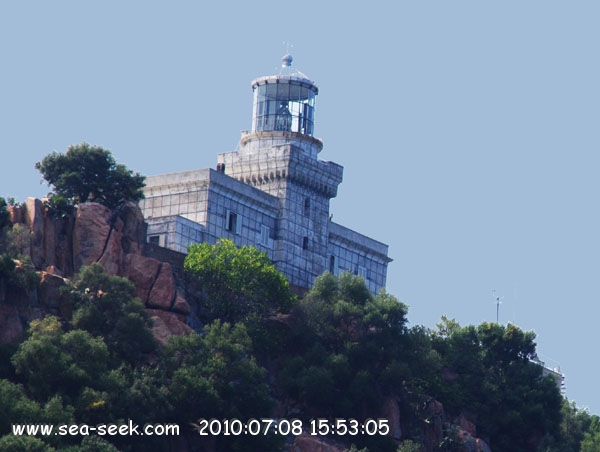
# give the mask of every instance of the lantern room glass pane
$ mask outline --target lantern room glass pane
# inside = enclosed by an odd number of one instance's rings
[[[270,131],[289,131],[312,135],[314,126],[314,112],[315,92],[313,88],[291,80],[278,83],[269,83],[256,86],[254,90],[253,123],[253,132]]]

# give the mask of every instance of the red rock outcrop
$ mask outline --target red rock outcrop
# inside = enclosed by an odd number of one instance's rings
[[[176,314],[162,310],[156,309],[147,309],[148,314],[154,323],[152,329],[154,337],[162,344],[165,345],[169,337],[173,335],[189,335],[193,329],[183,322]]]
[[[344,452],[347,448],[339,444],[334,443],[317,436],[312,436],[307,433],[303,433],[296,437],[292,445],[288,448],[288,452]]]
[[[161,264],[158,260],[137,254],[130,253],[125,255],[123,264],[124,270],[122,275],[128,278],[135,286],[135,292],[137,297],[146,305],[148,301],[149,295],[158,274]]]
[[[32,297],[31,305],[37,308],[29,311],[3,306],[0,312],[0,342],[12,342],[23,333],[23,325],[46,312],[68,316],[67,305],[63,303],[59,288],[64,284],[63,278],[73,276],[82,267],[96,262],[101,264],[109,274],[128,278],[135,285],[135,294],[147,308],[150,316],[156,319],[154,331],[158,339],[164,342],[167,336],[173,334],[188,334],[192,330],[185,323],[185,318],[191,311],[189,304],[176,289],[175,278],[170,264],[142,255],[145,239],[145,225],[141,211],[135,203],[127,203],[115,211],[96,203],[80,203],[70,218],[55,218],[40,199],[28,198],[24,205],[8,207],[13,225],[20,224],[30,232],[30,242],[25,251],[30,257],[40,277],[40,284],[35,293],[26,295]]]
[[[455,424],[459,425],[462,429],[468,433],[473,436],[476,436],[476,427],[474,423],[468,420],[465,414],[461,413],[459,417],[455,420]]]
[[[424,416],[424,452],[431,452],[438,450],[438,446],[444,438],[444,431],[449,431],[454,433],[456,438],[463,443],[461,452],[491,452],[489,445],[483,440],[475,436],[476,432],[476,428],[475,424],[468,420],[464,412],[453,422],[450,421],[444,411],[443,404],[435,399],[431,399],[425,404],[422,415]]]
[[[43,206],[41,200],[34,198],[28,198],[25,204],[24,219],[26,224],[31,232],[31,246],[30,251],[33,264],[38,268],[42,267],[44,260],[43,256],[44,224]]]
[[[112,213],[110,209],[100,204],[94,203],[83,203],[78,206],[75,216],[75,224],[73,232],[73,260],[76,272],[82,267],[100,261],[103,254],[112,230],[110,219]]]
[[[175,288],[175,283],[172,270],[169,263],[162,263],[159,270],[158,274],[155,278],[154,282],[148,297],[147,306],[150,308],[156,308],[169,311],[175,300],[176,293]]]
[[[391,397],[384,401],[383,406],[383,418],[388,420],[388,424],[390,428],[388,435],[389,436],[397,440],[401,439],[402,435],[400,419],[400,410],[399,405],[397,400]]]

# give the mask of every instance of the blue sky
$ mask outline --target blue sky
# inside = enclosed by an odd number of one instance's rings
[[[536,332],[540,357],[565,372],[569,400],[600,414],[600,393],[596,383],[600,368],[596,357],[600,264],[599,159],[600,73],[598,55],[600,3],[592,1],[472,1],[366,2],[356,5],[308,0],[303,2],[211,2],[209,7],[193,1],[1,2],[0,11],[0,196],[22,199],[47,193],[33,165],[48,153],[84,141],[110,149],[118,161],[145,175],[215,166],[217,153],[234,150],[241,130],[250,128],[253,78],[276,73],[288,41],[295,66],[319,84],[314,133],[325,142],[320,158],[344,165],[344,180],[332,205],[335,221],[389,244],[394,261],[389,267],[388,290],[410,306],[410,323],[432,327],[445,314],[464,325],[496,320],[493,291],[502,298],[499,319]]]

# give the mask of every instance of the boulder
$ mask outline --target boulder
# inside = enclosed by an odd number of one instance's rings
[[[180,320],[176,314],[157,309],[145,309],[153,322],[152,332],[156,340],[164,346],[167,342],[169,337],[175,335],[188,335],[193,331],[192,328]]]
[[[132,202],[128,202],[120,209],[120,217],[124,224],[122,245],[124,253],[134,253],[141,254],[141,246],[146,242],[146,229],[142,212],[138,205]]]
[[[77,209],[75,223],[73,233],[73,259],[75,271],[86,265],[96,262],[101,258],[111,230],[110,220],[111,216],[111,210],[103,205],[95,203],[81,203]]]
[[[119,274],[122,266],[122,247],[121,249],[122,232],[116,229],[112,229],[110,233],[101,256],[97,261],[106,269],[107,273],[114,276]]]
[[[396,399],[390,397],[383,402],[383,418],[388,420],[388,424],[390,428],[390,430],[387,436],[389,436],[397,440],[401,439],[402,434],[400,422],[400,410],[398,402]]]
[[[309,435],[309,434],[305,432],[296,437],[292,445],[288,448],[288,452],[342,452],[346,450],[344,446],[325,440],[321,437]]]
[[[479,438],[475,438],[475,447],[477,452],[491,452],[491,449],[487,443],[483,440]]]
[[[459,428],[457,432],[457,438],[463,441],[464,446],[463,447],[463,452],[492,452],[489,446],[484,440],[475,437],[468,432],[464,430]]]
[[[135,295],[141,300],[143,304],[147,304],[149,295],[158,274],[161,264],[158,260],[137,254],[126,254],[123,261],[123,276],[129,279],[135,286]]]
[[[74,273],[73,260],[73,232],[75,220],[75,216],[64,218],[53,218],[46,214],[45,219],[45,255],[46,265],[58,267],[63,276],[72,276]]]
[[[456,436],[463,444],[463,448],[461,449],[465,452],[476,452],[476,447],[475,440],[471,434],[464,430],[460,429],[456,432]]]
[[[425,451],[433,451],[440,443],[443,439],[443,431],[445,420],[445,415],[443,405],[438,401],[432,398],[426,402],[423,412],[425,418],[424,429],[423,431],[424,435],[423,441]]]
[[[45,214],[43,220],[44,239],[43,242],[43,258],[45,267],[57,267],[57,228],[56,220],[47,214]]]
[[[21,224],[25,222],[23,214],[23,208],[19,205],[9,205],[7,209],[10,215],[10,220],[12,224]]]
[[[43,251],[44,233],[44,208],[41,200],[36,198],[28,197],[25,203],[24,219],[27,226],[31,232],[31,258],[33,263],[37,268],[41,268],[44,263]]]
[[[158,274],[148,297],[147,307],[152,308],[157,308],[165,310],[170,310],[175,300],[176,293],[175,286],[175,282],[170,264],[165,262],[161,266]]]
[[[467,419],[464,413],[461,413],[459,417],[455,420],[455,423],[468,433],[473,436],[476,436],[476,428],[475,424]]]
[[[182,314],[186,316],[190,314],[191,312],[191,308],[189,304],[185,298],[178,292],[177,291],[175,301],[173,305],[171,310],[176,313]]]

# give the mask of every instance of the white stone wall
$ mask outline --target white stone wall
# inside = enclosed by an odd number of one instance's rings
[[[176,215],[149,219],[146,220],[148,225],[147,236],[149,241],[158,245],[183,253],[187,253],[188,246],[195,243],[200,243],[205,241],[204,226],[180,216]]]
[[[225,165],[224,171],[205,169],[147,177],[144,191],[146,198],[139,202],[148,224],[148,238],[160,236],[160,245],[181,252],[186,252],[188,245],[197,241],[215,243],[220,237],[232,239],[238,246],[247,245],[255,246],[267,253],[277,267],[288,279],[293,286],[310,289],[316,277],[333,267],[336,274],[343,270],[362,275],[370,290],[375,293],[386,285],[387,264],[392,260],[387,257],[388,246],[330,221],[329,214],[329,202],[337,193],[337,186],[342,180],[342,167],[334,163],[316,160],[291,144],[261,150],[259,154],[231,152],[219,155],[219,165]]]
[[[382,243],[333,222],[329,223],[329,271],[334,270],[335,275],[347,271],[363,277],[368,287],[374,294],[386,285],[387,271],[387,264],[392,261],[388,256],[388,246]],[[333,262],[334,269],[330,267]]]
[[[199,170],[153,176],[146,177],[145,198],[138,203],[146,219],[150,219],[171,216],[181,216],[199,224],[206,225],[208,208],[208,193],[210,174],[209,168]]]

